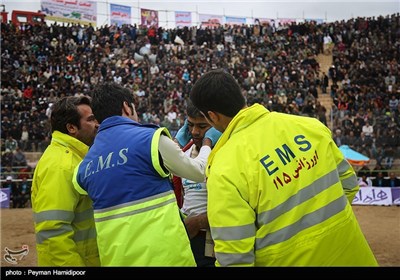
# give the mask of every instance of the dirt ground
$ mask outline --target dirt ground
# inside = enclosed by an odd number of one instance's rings
[[[389,267],[400,266],[400,207],[396,206],[352,206],[358,219],[361,227],[380,265],[384,267]],[[29,208],[25,209],[1,209],[1,267],[33,267],[37,266],[37,259],[35,247],[35,242],[32,210]],[[12,264],[6,261],[7,257],[6,248],[15,251],[22,251],[24,244],[28,246],[29,251],[26,256],[18,255],[14,256],[16,264]]]

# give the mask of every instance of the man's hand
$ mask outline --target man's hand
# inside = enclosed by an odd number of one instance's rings
[[[209,228],[207,214],[201,214],[197,216],[188,217],[184,220],[185,226],[187,230],[190,239],[191,239],[197,235],[201,229],[207,229]]]
[[[187,119],[186,119],[183,126],[179,129],[175,137],[175,138],[181,147],[184,147],[190,140],[192,136],[191,135],[189,131],[189,129]]]
[[[219,139],[222,134],[221,132],[217,130],[213,127],[209,128],[205,134],[203,141],[203,143],[205,139],[207,139],[211,140],[211,146],[214,147],[216,143]]]

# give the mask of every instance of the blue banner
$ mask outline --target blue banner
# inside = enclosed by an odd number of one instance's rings
[[[8,188],[1,188],[0,193],[1,197],[0,195],[1,208],[9,208],[10,204],[10,189]]]
[[[231,25],[239,25],[246,24],[246,18],[237,17],[233,17],[227,16],[225,18],[225,23]]]
[[[120,5],[114,4],[110,4],[110,12],[111,16],[110,18],[111,24],[115,25],[120,26],[124,24],[131,24],[131,7],[127,6]]]
[[[177,11],[175,13],[175,23],[177,27],[182,27],[186,26],[190,27],[192,24],[191,12]]]

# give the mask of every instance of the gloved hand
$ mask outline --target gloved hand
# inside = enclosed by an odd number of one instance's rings
[[[178,131],[175,136],[175,138],[178,142],[181,147],[184,147],[190,140],[192,136],[191,135],[189,131],[188,123],[187,122],[187,118],[184,122],[184,124]]]
[[[216,143],[222,134],[222,133],[213,127],[212,127],[206,131],[204,138],[208,138],[210,139],[212,143],[212,147],[214,147]]]

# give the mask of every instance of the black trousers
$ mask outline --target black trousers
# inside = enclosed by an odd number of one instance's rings
[[[209,257],[205,256],[205,252],[206,232],[204,231],[199,231],[199,232],[195,237],[190,240],[191,246],[192,251],[196,261],[197,267],[215,267],[215,263],[216,259],[212,257]]]

